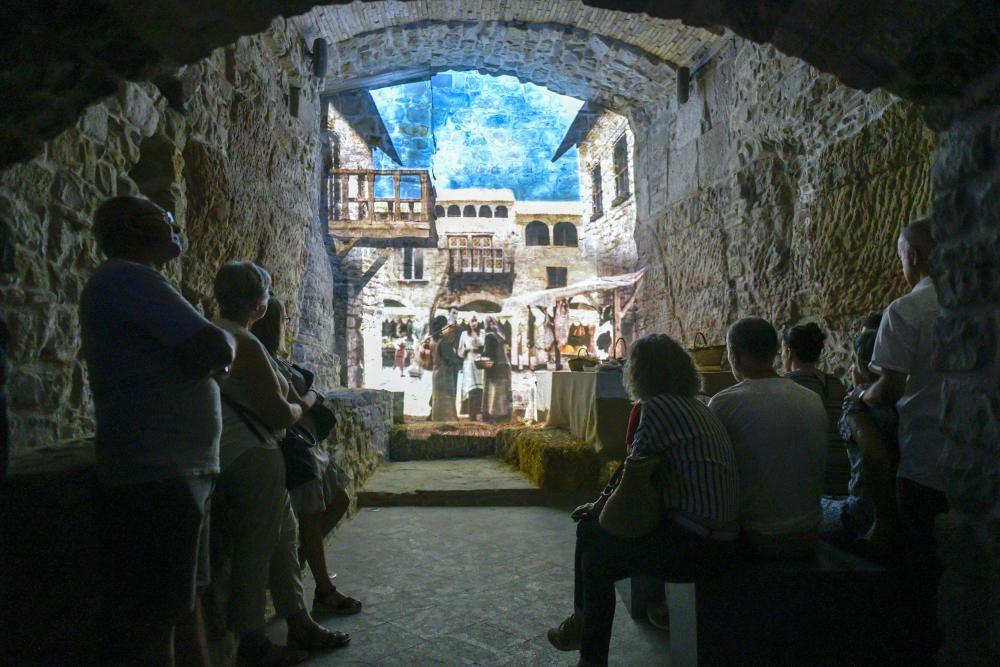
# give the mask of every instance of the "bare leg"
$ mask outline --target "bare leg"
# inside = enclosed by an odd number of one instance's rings
[[[203,617],[201,598],[200,594],[195,597],[195,606],[192,614],[177,625],[175,633],[175,641],[177,653],[177,662],[180,667],[210,667],[207,646],[207,641]]]
[[[333,589],[326,563],[323,542],[323,532],[324,514],[320,512],[302,513],[299,517],[299,536],[301,550],[316,582],[316,590],[318,594],[323,595],[327,594]]]

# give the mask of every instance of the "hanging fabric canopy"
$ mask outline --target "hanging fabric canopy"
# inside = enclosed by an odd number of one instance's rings
[[[504,309],[530,306],[553,307],[558,301],[576,296],[631,286],[638,282],[644,275],[644,268],[636,272],[611,276],[598,277],[563,287],[538,291],[510,297],[504,301]]]

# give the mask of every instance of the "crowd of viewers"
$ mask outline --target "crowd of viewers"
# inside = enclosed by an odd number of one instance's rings
[[[351,636],[318,625],[313,615],[358,613],[363,603],[337,591],[326,563],[322,538],[347,511],[349,477],[319,446],[311,449],[318,475],[290,489],[281,444],[289,431],[298,429],[315,442],[325,437],[333,423],[309,371],[280,358],[285,310],[270,294],[271,275],[251,262],[231,262],[220,268],[213,285],[220,318],[211,323],[160,272],[181,253],[180,231],[169,213],[144,198],[118,197],[104,202],[95,215],[94,234],[107,259],[90,279],[81,298],[80,321],[97,419],[98,523],[106,569],[103,614],[110,641],[100,664],[173,665],[176,651],[208,664],[199,595],[209,583],[208,533],[211,502],[220,502],[232,553],[226,612],[226,626],[239,636],[239,661],[248,665],[295,665],[312,650],[344,647]],[[820,539],[898,564],[906,588],[908,621],[915,640],[934,645],[934,589],[941,570],[935,555],[933,520],[947,508],[939,459],[943,440],[937,426],[941,378],[931,365],[931,328],[938,306],[928,262],[934,244],[926,220],[905,227],[896,247],[911,292],[865,320],[855,339],[850,389],[817,366],[826,337],[816,324],[793,327],[781,337],[770,323],[754,316],[738,320],[727,332],[727,355],[737,383],[703,402],[698,374],[688,353],[666,334],[648,335],[632,345],[624,372],[625,387],[636,402],[629,420],[627,463],[655,458],[664,518],[653,531],[637,539],[620,538],[603,529],[598,519],[620,477],[616,476],[597,500],[577,508],[574,612],[547,636],[555,647],[580,651],[580,665],[607,665],[615,603],[614,581],[643,573],[684,581],[719,573],[743,558],[808,558]],[[460,337],[455,323],[441,315],[431,322],[432,421],[456,420],[456,375],[464,371],[463,398],[473,419],[509,419],[511,371],[503,328],[490,316],[481,331],[474,317]],[[842,499],[822,497],[831,433],[847,449],[851,477]],[[274,646],[264,633],[267,590],[277,613],[288,625],[288,646]],[[317,583],[313,604],[305,603],[301,576],[307,562]],[[779,352],[784,375],[775,370]]]
[[[931,365],[932,326],[939,305],[929,267],[934,245],[929,222],[923,218],[902,229],[896,249],[910,292],[866,319],[855,339],[850,389],[817,367],[826,335],[814,324],[793,327],[783,335],[782,376],[775,369],[781,343],[776,329],[764,319],[749,316],[736,322],[727,331],[727,356],[737,383],[713,395],[706,405],[698,400],[699,384],[691,358],[667,335],[649,335],[634,343],[624,370],[626,387],[636,403],[628,422],[626,470],[653,457],[664,516],[656,530],[639,538],[618,537],[601,526],[601,513],[622,478],[616,475],[598,499],[574,510],[577,532],[573,613],[547,635],[551,644],[562,650],[580,650],[579,666],[607,665],[615,602],[614,581],[646,574],[678,582],[718,575],[746,559],[809,559],[821,539],[889,564],[897,574],[898,592],[894,621],[903,627],[907,662],[930,662],[940,637],[935,624],[937,583],[942,573],[934,542],[934,518],[948,510],[941,464],[943,438],[938,425],[942,377]],[[831,433],[847,451],[851,473],[842,498],[823,497],[824,480]]]

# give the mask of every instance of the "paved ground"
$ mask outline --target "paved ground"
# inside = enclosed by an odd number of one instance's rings
[[[306,664],[317,666],[399,665],[421,667],[461,665],[563,666],[575,664],[579,654],[558,652],[547,644],[545,629],[558,623],[571,611],[574,525],[565,511],[541,507],[426,508],[395,507],[363,510],[338,535],[328,549],[328,561],[339,574],[336,583],[344,593],[363,599],[366,609],[354,617],[322,619],[326,626],[352,633],[353,641],[347,648],[315,656]],[[638,666],[667,664],[667,634],[631,620],[619,601],[612,643],[611,665]],[[307,601],[312,602],[312,579],[307,574]]]

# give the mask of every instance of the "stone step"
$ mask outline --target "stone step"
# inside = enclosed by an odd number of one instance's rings
[[[495,435],[499,427],[475,422],[442,423],[422,422],[413,422],[394,429],[390,439],[389,452],[389,460],[396,462],[409,461],[492,457],[495,453]]]
[[[581,494],[548,491],[534,487],[521,472],[494,458],[394,462],[382,464],[367,481],[358,496],[358,504],[362,507],[418,506],[546,506],[571,507],[589,499]]]

